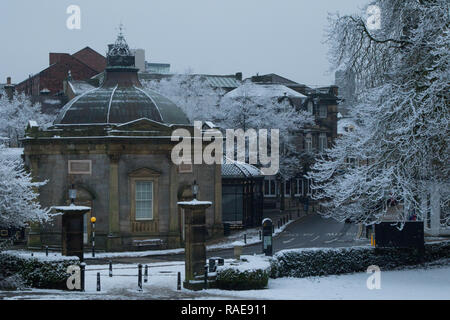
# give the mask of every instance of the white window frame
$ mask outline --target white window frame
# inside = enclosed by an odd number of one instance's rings
[[[277,182],[275,178],[266,178],[265,181],[269,181],[268,182],[269,189],[266,194],[266,184],[264,181],[264,197],[269,198],[273,198],[277,196]],[[272,181],[274,181],[274,191],[271,187]],[[272,194],[272,190],[273,192]]]
[[[295,180],[296,185],[297,193],[294,194],[294,196],[299,197],[304,195],[304,183],[302,178],[296,178],[296,182]]]
[[[327,137],[326,133],[320,133],[319,136],[319,141],[318,145],[319,149],[319,152],[324,152],[324,151],[327,147]]]
[[[154,181],[150,180],[137,180],[133,183],[135,183],[135,200],[134,198],[135,204],[134,208],[135,212],[134,213],[136,222],[137,221],[152,221],[154,218],[154,210],[155,192],[154,187],[155,189],[155,185]],[[141,183],[151,183],[151,199],[139,200],[138,199],[138,192],[139,194],[138,188],[138,184]],[[139,217],[137,216],[138,206],[138,202],[140,201],[151,201],[151,205],[150,206],[151,210],[150,217]]]

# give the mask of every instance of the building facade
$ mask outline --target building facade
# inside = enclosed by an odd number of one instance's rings
[[[101,86],[78,95],[63,107],[53,126],[45,130],[30,128],[23,142],[26,165],[30,168],[34,179],[49,181],[40,191],[40,201],[44,208],[68,204],[68,190],[72,188],[77,190],[76,204],[92,207],[84,222],[85,245],[89,247],[91,234],[89,217],[96,216],[96,248],[109,251],[136,250],[147,248],[176,248],[182,246],[184,239],[184,215],[176,202],[192,200],[192,183],[197,180],[199,187],[198,199],[210,201],[214,204],[206,210],[207,236],[212,237],[223,233],[221,210],[221,165],[175,165],[171,160],[171,151],[176,143],[171,138],[173,131],[180,128],[193,132],[193,127],[183,112],[171,101],[155,92],[143,88],[138,77],[138,71],[134,64],[134,58],[121,34],[108,52],[105,80]],[[28,244],[30,248],[46,245],[59,247],[61,243],[61,217],[57,215],[52,223],[33,226],[29,233]]]

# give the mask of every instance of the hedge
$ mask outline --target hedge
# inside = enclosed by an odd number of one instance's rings
[[[71,265],[79,265],[80,261],[76,259],[54,260],[45,260],[34,258],[27,258],[5,253],[0,253],[0,265],[1,275],[6,278],[16,275],[20,277],[26,286],[35,288],[56,289],[67,289],[66,282],[69,276],[66,269]]]
[[[267,288],[269,277],[269,271],[260,269],[250,270],[241,271],[236,269],[230,268],[218,270],[217,274],[215,286],[219,289],[230,290],[251,290],[262,289]]]
[[[342,248],[312,249],[302,249],[286,250],[278,252],[271,261],[270,278],[291,277],[301,277],[333,275],[346,273],[365,272],[368,266],[374,265],[378,266],[382,270],[391,270],[396,268],[424,263],[446,258],[450,258],[450,241],[445,242],[430,244],[426,244],[423,256],[416,250],[412,249],[398,248],[382,248],[364,247]]]

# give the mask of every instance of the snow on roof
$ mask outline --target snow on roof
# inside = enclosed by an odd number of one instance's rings
[[[199,201],[196,199],[191,200],[193,201],[182,202],[178,202],[178,205],[186,205],[197,206],[212,205],[212,202],[208,201]]]
[[[85,81],[81,81],[73,80],[68,82],[68,83],[70,86],[75,95],[78,95],[88,91],[94,89],[95,87]]]
[[[268,98],[283,97],[285,96],[293,98],[306,98],[306,96],[291,89],[283,85],[277,84],[262,84],[248,83],[244,83],[243,85],[225,95],[226,97],[235,98],[246,96],[251,97],[263,97]]]

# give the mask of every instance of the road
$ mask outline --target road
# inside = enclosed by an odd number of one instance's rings
[[[366,244],[368,240],[357,240],[358,225],[341,223],[331,219],[325,219],[317,215],[310,215],[296,221],[287,226],[283,232],[273,239],[274,253],[281,250],[299,248],[322,247],[346,247]],[[133,258],[135,257],[111,259],[115,262],[126,263],[149,263],[169,261],[180,261],[184,260],[184,254],[145,257]],[[233,249],[223,249],[216,251],[207,251],[207,258],[212,257],[233,258],[234,254]],[[250,245],[243,248],[243,254],[248,255],[258,254],[262,253],[262,245],[259,243],[254,245]],[[88,260],[87,264],[100,264],[107,263],[107,260]]]

